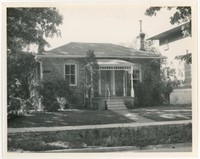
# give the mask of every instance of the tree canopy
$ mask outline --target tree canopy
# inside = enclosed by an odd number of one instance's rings
[[[63,17],[61,16],[56,8],[7,8],[7,48],[11,50],[12,51],[16,51],[16,49],[21,50],[25,47],[30,44],[37,44],[39,47],[39,52],[43,51],[43,47],[49,43],[45,40],[45,37],[52,37],[56,35],[60,36],[61,34],[59,29],[58,28],[59,25],[62,24]]]
[[[185,31],[187,31],[191,36],[191,7],[151,7],[147,9],[146,10],[145,15],[150,16],[156,16],[159,11],[163,8],[167,8],[169,11],[174,8],[176,9],[175,13],[170,17],[170,23],[173,24],[188,23],[185,26]]]

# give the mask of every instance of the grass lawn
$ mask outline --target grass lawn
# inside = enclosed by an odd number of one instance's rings
[[[141,148],[148,145],[171,144],[176,143],[183,143],[192,142],[192,124],[184,124],[180,125],[175,125],[153,126],[133,128],[115,128],[101,129],[79,130],[62,131],[54,132],[42,132],[20,133],[8,134],[8,151],[40,151],[62,149],[84,148],[91,147],[105,147],[128,146],[137,146]]]
[[[104,124],[121,123],[128,123],[135,122],[123,116],[111,111],[84,110],[81,110],[77,111],[57,112],[33,113],[32,113],[25,116],[13,119],[8,120],[8,128],[14,128],[33,127],[46,127],[65,126],[86,125]]]
[[[169,121],[184,120],[188,120],[192,119],[192,111],[191,106],[185,105],[172,105],[168,106],[156,106],[154,107],[138,108],[128,111],[135,113],[144,117],[147,118],[157,121]]]

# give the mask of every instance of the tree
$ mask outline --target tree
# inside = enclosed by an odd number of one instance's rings
[[[86,89],[87,87],[89,91],[87,92],[91,92],[89,94],[90,107],[93,108],[93,101],[94,97],[98,92],[98,88],[99,72],[99,67],[93,50],[89,50],[87,53],[87,55],[85,59],[86,63]]]
[[[63,17],[61,16],[56,8],[8,8],[7,11],[7,48],[11,50],[11,52],[16,51],[16,47],[20,52],[24,47],[26,47],[31,44],[35,44],[39,45],[39,49],[38,52],[42,52],[44,46],[48,45],[48,42],[43,38],[48,37],[54,37],[52,36],[57,35],[59,36],[61,34],[59,29],[58,28],[59,25],[62,24]]]
[[[192,54],[191,53],[187,53],[187,54],[174,57],[176,58],[174,59],[179,59],[186,62],[186,64],[191,64],[192,62]]]
[[[159,50],[155,47],[153,42],[150,40],[146,40],[148,41],[144,41],[144,50],[147,52],[154,54],[160,54]]]
[[[176,10],[174,14],[170,17],[170,23],[173,24],[177,24],[184,23],[184,27],[182,31],[184,37],[185,36],[191,36],[191,26],[192,22],[191,15],[191,7],[165,7],[170,11],[171,9],[175,9]],[[147,9],[146,10],[145,15],[150,16],[156,16],[157,12],[159,12],[163,7],[151,7]],[[185,61],[188,65],[189,64],[192,62],[192,55],[190,52],[189,54],[183,55],[179,57],[176,57],[176,59],[180,59]]]
[[[62,17],[56,8],[7,8],[7,67],[7,74],[8,86],[7,84],[8,92],[8,104],[13,97],[18,97],[24,99],[28,99],[30,96],[29,89],[30,79],[34,72],[36,64],[33,53],[28,53],[24,51],[29,45],[34,44],[38,44],[38,52],[40,53],[45,50],[43,49],[49,43],[44,39],[47,37],[52,37],[55,35],[60,35],[60,30],[59,32],[58,27],[62,22]]]

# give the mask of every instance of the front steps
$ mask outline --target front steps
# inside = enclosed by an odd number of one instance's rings
[[[109,97],[111,98],[107,99],[107,106],[108,110],[127,110],[127,109],[124,103],[124,99],[123,98],[115,97]]]

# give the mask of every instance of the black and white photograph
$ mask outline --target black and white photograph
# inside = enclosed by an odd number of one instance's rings
[[[3,3],[3,10],[5,33],[5,68],[4,113],[4,126],[3,147],[7,155],[34,154],[54,154],[58,155],[63,153],[74,154],[85,154],[96,153],[105,155],[110,153],[123,154],[129,153],[136,154],[167,153],[168,155],[176,153],[183,153],[187,156],[197,152],[197,139],[196,135],[197,123],[197,38],[197,20],[195,16],[197,12],[196,1],[192,0],[190,4],[178,3],[163,4],[126,2],[100,3],[20,3]]]

